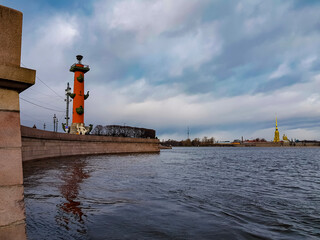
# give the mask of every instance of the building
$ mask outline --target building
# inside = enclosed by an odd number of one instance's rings
[[[274,135],[274,142],[276,143],[280,142],[279,131],[278,132],[277,121],[277,116],[276,118],[276,127]]]

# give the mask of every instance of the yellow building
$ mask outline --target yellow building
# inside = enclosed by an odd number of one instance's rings
[[[274,137],[274,142],[277,142],[275,143],[280,142],[279,131],[278,132],[277,121],[277,116],[276,118],[276,127]]]

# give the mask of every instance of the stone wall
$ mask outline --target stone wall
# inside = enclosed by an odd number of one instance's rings
[[[83,155],[110,154],[115,153],[155,153],[159,152],[159,139],[128,138],[120,137],[112,137],[88,135],[76,135],[63,133],[59,133],[40,130],[23,126],[21,126],[22,146],[22,160],[25,161],[47,158],[68,156]]]

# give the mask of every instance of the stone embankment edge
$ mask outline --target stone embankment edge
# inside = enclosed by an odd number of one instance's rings
[[[130,138],[120,137],[95,136],[91,135],[75,135],[45,131],[27,127],[21,125],[22,153],[22,161],[61,157],[84,155],[118,154],[141,153],[159,153],[159,139],[154,139]]]

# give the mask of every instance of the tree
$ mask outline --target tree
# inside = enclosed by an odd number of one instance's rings
[[[191,146],[191,140],[189,139],[185,139],[187,140],[182,141],[182,146]]]
[[[194,138],[196,139],[192,140],[192,146],[200,146],[200,138]]]
[[[102,125],[97,125],[93,130],[91,134],[98,135],[102,135],[102,132],[104,128]]]
[[[209,144],[212,145],[215,143],[215,138],[214,137],[210,137],[212,138],[208,139]]]

